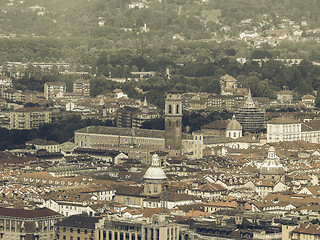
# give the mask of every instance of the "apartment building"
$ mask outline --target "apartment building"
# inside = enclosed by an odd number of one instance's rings
[[[79,79],[73,82],[73,91],[74,93],[78,93],[82,95],[84,97],[90,97],[90,83],[89,81],[82,78]]]
[[[51,114],[49,110],[40,108],[38,107],[29,107],[27,108],[23,108],[17,109],[11,112],[10,113],[10,129],[29,129],[38,128],[41,124],[50,123],[51,121]]]
[[[46,100],[53,98],[59,93],[65,93],[66,91],[66,84],[63,82],[46,82],[44,85],[44,96]]]
[[[60,214],[55,212],[47,208],[31,209],[0,208],[0,239],[33,239],[37,240],[44,239],[55,239],[55,230],[54,225],[64,217]]]

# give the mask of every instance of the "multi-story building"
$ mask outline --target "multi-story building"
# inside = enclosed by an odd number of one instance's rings
[[[38,99],[39,95],[39,92],[32,91],[28,90],[27,90],[23,92],[24,98],[24,103],[37,103],[39,98]]]
[[[65,217],[47,208],[33,209],[26,209],[4,208],[0,208],[0,239],[23,239],[25,240],[34,239],[38,240],[43,239],[55,239],[55,230],[54,225],[60,220]]]
[[[133,128],[140,128],[143,122],[160,117],[160,113],[159,112],[156,108],[149,105],[145,99],[142,106],[138,108],[131,107],[127,106],[123,106],[125,107],[119,109],[117,113],[117,125],[118,127]]]
[[[307,108],[314,108],[315,106],[315,98],[316,100],[315,96],[309,95],[305,95],[300,99],[302,100],[302,104]]]
[[[37,138],[32,140],[31,140],[27,142],[26,141],[26,145],[33,146],[36,150],[40,150],[41,149],[51,153],[55,153],[60,152],[60,144],[54,141],[48,141],[43,139]]]
[[[313,240],[320,239],[320,232],[319,225],[317,224],[305,223],[301,223],[299,224],[295,222],[290,222],[292,223],[287,223],[282,225],[282,240],[291,240],[306,239]]]
[[[116,219],[106,220],[102,229],[100,229],[100,233],[101,239],[110,240],[120,239],[141,240],[149,239],[168,240],[174,240],[179,239],[180,232],[180,228],[178,224],[170,221],[169,216],[165,215],[153,215],[151,221],[142,221],[142,219],[127,220],[123,219]]]
[[[158,110],[154,107],[154,108],[149,105],[145,99],[142,106],[138,110],[133,112],[132,127],[135,128],[140,128],[143,122],[160,117],[160,114]]]
[[[293,99],[293,95],[292,91],[288,90],[282,90],[277,93],[277,101],[284,104],[288,104],[292,103]]]
[[[73,92],[76,93],[82,93],[80,94],[84,97],[90,97],[90,81],[86,80],[82,78],[79,79],[73,82]]]
[[[2,97],[10,102],[24,102],[24,94],[23,96],[22,91],[14,89],[8,89],[3,91]]]
[[[56,239],[70,239],[74,240],[83,239],[92,240],[96,239],[107,240],[118,240],[122,239],[139,240],[149,239],[168,240],[174,240],[179,239],[180,232],[180,228],[178,224],[170,221],[169,216],[163,215],[153,215],[152,219],[148,220],[139,218],[135,219],[127,219],[115,217],[111,218],[92,217],[83,215],[74,215],[56,224]]]
[[[3,98],[3,92],[8,89],[12,88],[12,79],[10,77],[4,76],[0,76],[0,93]]]
[[[292,141],[304,141],[312,143],[320,143],[320,120],[315,120],[303,122],[300,121],[288,116],[283,116],[267,122],[267,143],[273,142]]]
[[[100,217],[95,217],[83,215],[74,215],[67,218],[56,224],[56,239],[67,240],[73,240],[86,239],[88,240],[101,239],[98,234],[100,228],[101,229],[103,225],[103,219]]]
[[[49,110],[40,108],[38,107],[30,107],[28,108],[21,108],[10,112],[10,129],[27,129],[38,128],[41,124],[50,123],[51,121],[51,115]]]
[[[251,93],[249,89],[249,93],[247,99],[242,106],[241,106],[234,111],[235,118],[236,118],[243,128],[244,131],[255,131],[263,129],[265,129],[265,110],[262,108],[256,106],[252,99]]]
[[[193,138],[191,134],[182,133],[182,106],[181,95],[177,92],[172,91],[167,93],[167,97],[165,101],[165,130],[134,129],[126,128],[102,127],[92,126],[75,131],[75,143],[78,147],[85,148],[90,148],[114,150],[125,152],[131,157],[137,157],[136,154],[137,151],[145,157],[149,155],[150,152],[161,150],[167,150],[174,155],[178,155],[181,153],[194,153],[194,147]]]
[[[126,106],[118,110],[117,115],[117,126],[119,127],[126,128],[130,128],[132,127],[133,117],[134,112],[138,110],[137,108],[129,107],[130,106]]]
[[[57,94],[61,93],[65,93],[66,91],[66,84],[63,82],[46,82],[44,85],[44,96],[46,99],[50,99],[55,97]]]
[[[281,117],[271,120],[267,122],[267,143],[274,142],[293,141],[297,141],[301,140],[301,123],[300,121],[288,116],[281,116]]]
[[[187,110],[198,110],[205,109],[207,106],[208,100],[208,96],[211,96],[207,93],[185,93],[181,95],[183,108]]]
[[[229,110],[236,106],[239,103],[236,96],[230,95],[211,95],[208,97],[207,106],[209,108],[211,108],[215,110],[221,110],[225,109]]]
[[[221,94],[224,95],[233,95],[237,88],[237,80],[233,77],[227,74],[220,78],[220,86]]]

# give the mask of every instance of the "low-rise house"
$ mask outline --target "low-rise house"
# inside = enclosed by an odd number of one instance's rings
[[[288,90],[282,90],[277,93],[277,101],[284,104],[288,104],[292,103],[293,99],[293,95],[292,91]]]
[[[252,189],[256,191],[258,195],[264,198],[265,197],[269,194],[271,193],[284,191],[288,189],[289,188],[287,185],[280,181],[276,182],[268,180],[261,179],[257,179],[254,181],[250,180],[250,181],[243,185],[246,188]]]
[[[203,199],[208,199],[212,200],[216,197],[223,195],[225,195],[227,192],[227,188],[219,184],[209,183],[207,183],[202,185],[197,188],[186,189],[186,193],[192,195],[199,197]]]
[[[40,150],[41,149],[45,150],[50,153],[55,153],[60,152],[60,144],[54,141],[48,141],[43,139],[37,138],[38,139],[34,139],[27,142],[26,143],[27,146],[31,146],[35,148],[36,150]]]
[[[316,98],[314,96],[310,95],[305,95],[300,99],[302,100],[302,104],[307,108],[314,108],[315,106],[315,100]]]

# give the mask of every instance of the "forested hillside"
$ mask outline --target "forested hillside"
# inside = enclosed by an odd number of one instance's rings
[[[119,86],[131,96],[144,98],[135,88],[140,88],[151,98],[151,102],[159,105],[162,101],[162,92],[172,88],[188,91],[202,91],[219,93],[219,77],[227,73],[237,78],[242,86],[251,88],[254,96],[262,96],[275,97],[275,93],[284,86],[296,91],[298,95],[309,93],[319,88],[319,67],[311,62],[320,62],[320,45],[316,39],[320,36],[320,0],[301,1],[297,0],[285,0],[281,1],[267,0],[151,0],[147,1],[115,0],[2,0],[0,4],[0,63],[5,71],[7,61],[36,62],[70,62],[71,70],[80,71],[88,71],[92,86],[92,96],[110,91]],[[19,89],[28,89],[41,91],[45,81],[64,81],[71,87],[72,77],[59,75],[55,69],[50,72],[42,72],[29,66],[23,77],[14,80],[15,87]],[[108,80],[107,77],[120,78],[130,77],[130,71],[157,71],[157,76],[145,82],[120,84]],[[240,33],[250,34],[254,32],[258,33],[259,37],[280,39],[282,35],[276,36],[280,31],[289,38],[272,44],[265,42],[257,47],[239,38]],[[275,61],[260,65],[250,61],[255,58],[305,59],[300,65],[289,66]],[[235,58],[246,58],[248,63],[241,65]],[[166,69],[170,69],[171,79],[164,78]],[[300,39],[294,36],[296,30],[302,35]]]

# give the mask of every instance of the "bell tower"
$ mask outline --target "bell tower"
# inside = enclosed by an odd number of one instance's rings
[[[170,91],[166,93],[165,106],[165,147],[170,150],[171,155],[180,155],[181,151],[182,143],[182,102],[181,95],[179,92],[175,91]]]

